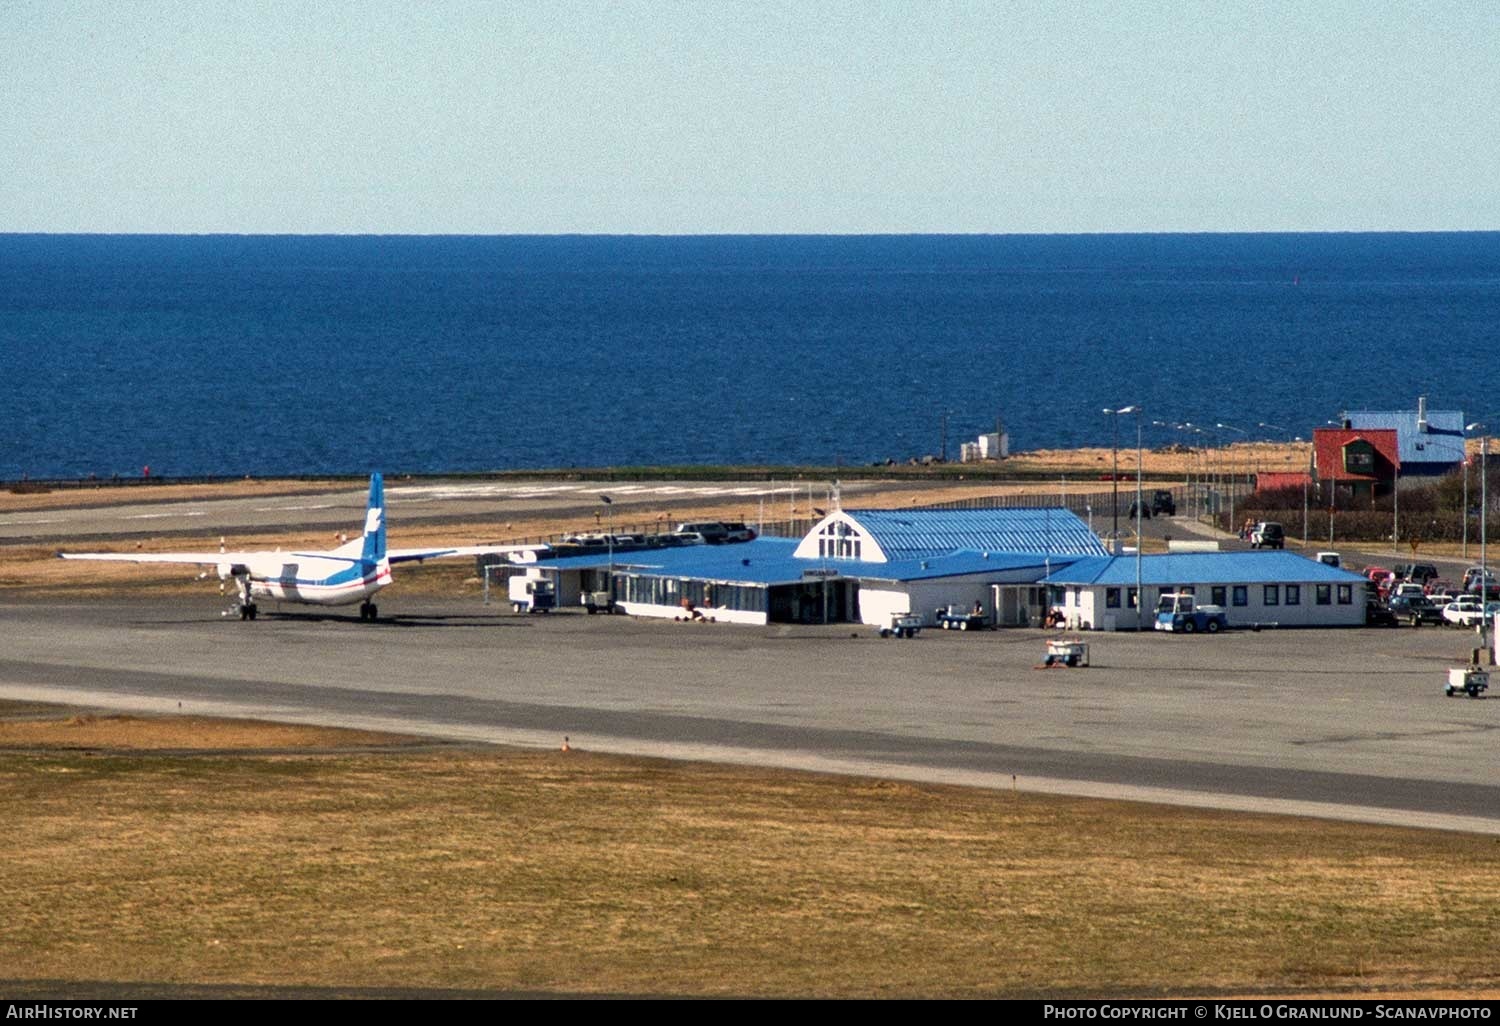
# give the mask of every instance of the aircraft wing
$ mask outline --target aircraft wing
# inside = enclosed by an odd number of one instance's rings
[[[420,549],[392,549],[387,552],[388,561],[392,564],[407,562],[419,562],[431,559],[458,557],[474,557],[484,555],[512,555],[520,553],[533,553],[550,549],[548,545],[541,543],[532,545],[499,545],[477,546],[439,547]]]
[[[58,558],[100,561],[114,561],[136,563],[158,563],[204,565],[217,565],[221,563],[243,563],[253,556],[265,553],[210,552],[152,553],[72,553],[58,552]]]

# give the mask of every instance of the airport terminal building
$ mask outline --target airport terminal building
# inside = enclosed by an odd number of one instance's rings
[[[1059,509],[1029,509],[833,511],[800,540],[768,537],[741,544],[677,546],[539,560],[529,572],[555,575],[559,605],[575,604],[590,590],[612,590],[616,608],[632,615],[676,618],[699,615],[707,619],[751,624],[852,622],[888,627],[893,615],[917,615],[929,626],[948,605],[972,610],[977,602],[990,622],[1015,625],[1040,622],[1047,598],[1040,582],[1050,573],[1082,558],[1106,556],[1102,543],[1074,513]]]
[[[835,510],[799,539],[768,537],[741,544],[676,546],[600,552],[540,560],[523,572],[552,578],[560,606],[578,605],[588,593],[608,593],[615,609],[630,615],[743,623],[858,623],[889,628],[894,617],[913,615],[928,627],[946,610],[979,611],[987,623],[999,626],[1036,626],[1050,609],[1061,609],[1069,628],[1081,630],[1131,630],[1151,624],[1157,599],[1165,592],[1191,592],[1200,602],[1222,605],[1234,626],[1356,626],[1364,624],[1366,581],[1357,575],[1280,550],[1112,556],[1076,514],[1056,509]],[[1139,598],[1145,614],[1135,614]]]

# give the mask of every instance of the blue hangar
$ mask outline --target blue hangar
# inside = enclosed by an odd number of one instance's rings
[[[588,594],[608,591],[617,610],[636,616],[703,619],[759,625],[770,623],[860,623],[888,627],[893,616],[913,614],[930,626],[942,610],[979,608],[988,621],[1002,626],[1037,625],[1049,608],[1060,608],[1074,629],[1135,629],[1136,561],[1134,556],[1113,557],[1079,517],[1062,508],[943,510],[835,510],[801,539],[766,537],[742,544],[673,546],[540,559],[524,572],[554,579],[558,605],[578,604]],[[1269,551],[1249,553],[1206,553],[1141,557],[1147,626],[1157,598],[1165,591],[1187,591],[1225,606],[1232,624],[1277,623],[1311,626],[1355,625],[1364,621],[1364,579],[1291,553]]]

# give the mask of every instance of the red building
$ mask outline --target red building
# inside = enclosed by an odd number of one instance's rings
[[[1393,429],[1318,428],[1314,430],[1314,474],[1324,492],[1323,502],[1333,498],[1330,488],[1335,490],[1338,497],[1352,502],[1367,501],[1373,504],[1377,497],[1390,494],[1395,488],[1400,466],[1397,431]]]

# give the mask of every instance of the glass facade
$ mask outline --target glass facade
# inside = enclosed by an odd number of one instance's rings
[[[767,609],[767,588],[759,585],[728,584],[668,578],[616,575],[616,600],[663,606],[680,606],[685,599],[694,608],[717,608],[764,613]]]

